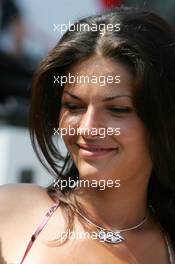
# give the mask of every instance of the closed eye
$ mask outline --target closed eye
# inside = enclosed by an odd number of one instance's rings
[[[62,106],[67,109],[72,111],[75,110],[82,109],[83,107],[76,104],[68,103],[62,103]]]
[[[133,109],[128,107],[117,107],[113,108],[109,108],[110,111],[116,113],[126,113],[133,112]]]
[[[64,109],[68,109],[68,110],[73,112],[78,111],[84,109],[84,107],[76,104],[70,103],[62,103],[62,107],[66,108]],[[129,107],[112,107],[107,109],[112,112],[117,114],[118,113],[126,113],[133,112],[133,109]]]

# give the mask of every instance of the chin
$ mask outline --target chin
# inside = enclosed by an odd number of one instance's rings
[[[80,179],[85,180],[99,180],[101,177],[101,173],[99,172],[100,171],[94,168],[86,169],[88,168],[83,168],[79,169],[79,171]]]
[[[109,176],[109,171],[104,172],[104,168],[97,168],[87,164],[87,165],[82,166],[79,168],[78,169],[81,181],[82,180],[98,180],[96,181],[103,179],[107,180]]]

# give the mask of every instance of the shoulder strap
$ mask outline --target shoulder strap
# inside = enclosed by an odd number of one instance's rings
[[[21,264],[22,264],[24,260],[28,254],[34,242],[42,230],[43,230],[44,226],[45,226],[52,215],[56,210],[58,207],[60,203],[61,202],[58,202],[51,206],[45,215],[42,221],[39,225],[36,230],[32,235],[30,240],[27,246],[26,250],[22,259],[20,263]]]
[[[171,240],[169,235],[162,227],[162,231],[163,233],[164,239],[166,243],[167,250],[167,254],[169,259],[169,264],[174,264],[175,262],[174,254]]]

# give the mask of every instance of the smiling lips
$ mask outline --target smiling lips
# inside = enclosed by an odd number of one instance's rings
[[[112,151],[117,150],[117,148],[110,148],[102,147],[97,145],[89,144],[77,144],[77,145],[79,148],[80,155],[81,155],[85,157],[91,157],[100,156],[110,153]]]

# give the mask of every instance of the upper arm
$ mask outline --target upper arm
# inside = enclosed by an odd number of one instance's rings
[[[8,184],[0,186],[0,225],[2,228],[2,223],[5,219],[7,215],[7,214],[11,212],[10,207],[11,190],[13,189],[12,185]]]
[[[40,186],[33,184],[20,183],[18,184],[8,184],[0,186],[0,230],[3,230],[11,218],[12,217],[19,214],[24,211],[24,210],[31,202],[33,198],[32,197],[37,197],[38,192],[43,192],[44,188]],[[1,235],[1,231],[0,232],[0,237]],[[31,196],[32,199],[30,199]]]
[[[12,185],[8,184],[0,186],[0,240],[2,236],[5,228],[6,228],[6,223],[8,222],[8,218],[10,218],[11,212],[11,207],[14,201],[12,197],[11,196],[11,190],[13,189]]]

